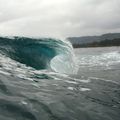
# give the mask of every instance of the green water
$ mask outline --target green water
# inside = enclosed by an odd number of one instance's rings
[[[1,66],[0,71],[0,120],[119,120],[120,118],[120,58],[120,47],[111,47],[109,48],[86,48],[78,49],[74,50],[76,55],[76,65],[79,69],[77,74],[70,74],[72,75],[65,74],[61,74],[48,71],[37,71],[29,69],[23,66],[17,65],[15,70],[13,62],[8,59],[7,62],[10,61],[7,66],[5,59],[0,59]]]

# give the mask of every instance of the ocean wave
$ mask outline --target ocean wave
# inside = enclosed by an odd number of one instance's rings
[[[9,58],[13,60],[14,60],[14,64],[18,63],[23,64],[26,66],[31,67],[37,70],[50,70],[61,73],[73,73],[74,71],[74,56],[72,46],[69,42],[61,40],[54,39],[48,38],[36,38],[18,37],[0,37],[0,54],[5,56],[0,58],[4,58],[7,59]],[[9,62],[6,62],[6,64],[9,64]]]

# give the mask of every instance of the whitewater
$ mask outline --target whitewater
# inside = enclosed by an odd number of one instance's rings
[[[71,44],[66,40],[62,40],[47,38],[39,38],[17,37],[0,37],[0,120],[102,120],[119,120],[120,116],[120,47],[92,48],[85,48],[73,49]]]

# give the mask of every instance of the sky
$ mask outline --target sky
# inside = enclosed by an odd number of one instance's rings
[[[74,36],[99,35],[105,33],[109,33],[120,32],[120,0],[0,0],[0,35],[5,36],[26,36],[49,37],[64,38]]]

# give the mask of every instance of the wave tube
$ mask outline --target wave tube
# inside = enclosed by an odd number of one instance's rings
[[[18,37],[0,37],[0,53],[16,61],[26,65],[32,67],[37,70],[41,70],[46,69],[61,73],[73,73],[74,71],[74,56],[72,47],[70,43],[66,41],[59,40],[47,38],[39,38],[41,39],[36,38]]]

